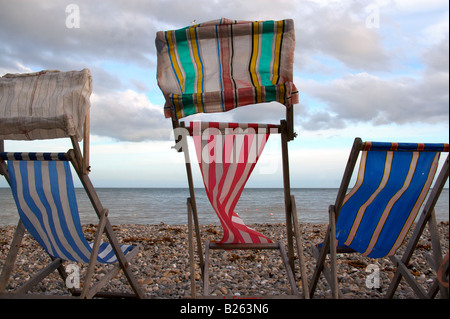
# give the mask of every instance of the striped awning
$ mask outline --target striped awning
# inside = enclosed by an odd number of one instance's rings
[[[293,20],[267,21],[240,21],[225,19],[220,19],[175,30],[157,32],[156,43],[158,62],[157,76],[159,86],[165,97],[165,117],[180,118],[198,113],[224,112],[245,105],[276,101],[289,107],[298,102],[298,93],[293,82],[293,69],[295,38]]]
[[[92,90],[92,81],[89,69],[79,71],[60,72],[48,70],[34,73],[20,74],[8,74],[0,78],[0,140],[28,140],[61,138],[75,135],[80,142],[83,137],[83,128],[86,116],[90,107],[90,97]]]

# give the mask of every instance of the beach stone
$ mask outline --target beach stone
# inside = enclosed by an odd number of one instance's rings
[[[228,293],[228,289],[226,287],[223,287],[219,288],[220,292],[224,295],[227,295]]]
[[[177,299],[190,297],[190,275],[187,226],[159,224],[155,225],[127,225],[113,225],[120,243],[141,244],[141,251],[131,264],[132,270],[145,292],[146,298],[168,298]],[[278,251],[263,250],[259,251],[219,251],[211,251],[210,269],[210,291],[217,296],[226,295],[242,296],[251,295],[290,295],[290,287],[286,275],[286,271]],[[365,258],[355,254],[349,255],[339,254],[337,267],[341,291],[346,299],[381,299],[396,269],[388,258],[374,259]],[[12,275],[7,285],[7,291],[13,290],[23,284],[30,276],[43,268],[51,260],[28,233],[26,232]],[[426,260],[425,255],[430,253],[429,234],[427,230],[419,243],[419,249],[412,259],[411,270],[419,281],[424,284],[426,289],[431,285],[430,277],[434,272]],[[306,266],[309,280],[314,271],[315,263],[311,247],[320,243],[325,235],[327,225],[315,224],[303,224],[302,228]],[[67,295],[68,292],[56,271],[32,291],[46,294]],[[281,240],[286,248],[285,224],[258,224],[249,226],[257,229],[273,240]],[[11,241],[16,226],[0,226],[0,268],[1,270],[10,248]],[[380,268],[380,290],[366,288],[366,268],[370,263]],[[219,225],[201,225],[202,241],[220,239],[222,232]],[[441,238],[442,251],[445,255],[449,250],[449,222],[441,222],[438,226]],[[113,291],[130,291],[122,272],[108,284],[107,289]],[[331,298],[330,288],[322,276],[318,283],[314,299]],[[195,275],[197,293],[201,295],[204,291],[198,255],[195,256]],[[394,298],[415,298],[413,291],[402,281]],[[93,237],[96,225],[82,225],[88,237]],[[302,284],[300,278],[298,259],[296,259],[296,274],[297,284],[301,293]],[[101,266],[96,274],[100,278],[110,268]],[[79,263],[81,274],[88,266]],[[398,254],[402,253],[404,248],[400,248]]]

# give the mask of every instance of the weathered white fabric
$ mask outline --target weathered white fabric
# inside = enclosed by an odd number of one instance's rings
[[[83,135],[83,127],[86,115],[90,107],[90,96],[92,92],[92,81],[89,69],[84,69],[80,71],[61,72],[48,70],[35,73],[19,74],[7,74],[0,78],[0,140],[27,140],[60,138],[74,136],[81,142]]]

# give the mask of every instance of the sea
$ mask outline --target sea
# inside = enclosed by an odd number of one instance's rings
[[[96,188],[97,193],[104,207],[109,209],[109,217],[112,224],[158,224],[162,223],[172,225],[187,224],[187,208],[186,203],[190,191],[186,188]],[[235,210],[246,224],[259,223],[278,223],[285,222],[284,199],[284,191],[280,188],[245,188]],[[328,223],[328,206],[335,201],[338,189],[332,188],[293,188],[290,193],[295,196],[299,222],[319,224]],[[17,224],[18,220],[17,211],[10,188],[0,188],[0,226]],[[219,221],[208,200],[204,188],[195,189],[198,214],[200,224],[219,224]],[[81,222],[84,224],[97,223],[96,217],[89,200],[83,188],[77,188],[76,193]],[[444,189],[435,207],[437,221],[449,221],[449,189]]]

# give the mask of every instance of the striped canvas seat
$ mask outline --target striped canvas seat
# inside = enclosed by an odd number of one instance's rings
[[[414,221],[428,193],[437,170],[440,154],[449,145],[439,144],[387,143],[367,142],[364,150],[361,155],[361,160],[356,184],[344,199],[336,225],[336,232],[339,244],[347,246],[369,257],[376,258],[393,255],[400,246]]]
[[[258,125],[248,125],[244,128],[236,123],[222,123],[210,122],[206,123],[196,122],[191,122],[190,130],[193,138],[206,192],[209,199],[221,223],[224,232],[223,237],[219,243],[271,243],[271,240],[248,226],[244,222],[234,211],[245,185],[259,158],[269,137],[271,129],[276,130],[273,126],[258,127]]]
[[[426,226],[428,225],[431,238],[432,267],[438,267],[442,262],[442,252],[434,210],[435,205],[449,176],[449,158],[440,166],[440,154],[449,151],[449,143],[400,143],[362,142],[361,138],[356,138],[353,145],[335,203],[329,207],[330,223],[323,243],[314,248],[317,262],[310,286],[310,295],[313,296],[322,272],[330,285],[333,297],[343,297],[339,290],[337,254],[356,253],[372,258],[390,257],[396,270],[385,296],[392,298],[403,276],[419,298],[432,298],[440,291],[442,298],[448,298],[448,288],[443,287],[436,277],[427,280],[432,283],[427,292],[409,271],[409,263]],[[358,158],[360,158],[358,174],[353,187],[349,186]],[[402,257],[395,255],[409,236],[408,243],[402,247],[403,253]],[[327,266],[326,257],[330,253],[330,267]],[[438,176],[434,179],[439,166],[441,167]],[[415,223],[414,229],[407,238],[408,233]]]
[[[82,231],[70,166],[65,153],[1,153],[1,158],[7,161],[11,187],[21,220],[32,236],[52,257],[70,261],[89,263],[93,243],[89,243],[85,238]],[[110,244],[103,242],[100,246],[97,261],[101,263],[113,263],[118,260]],[[132,249],[134,245],[121,245],[124,255]]]

